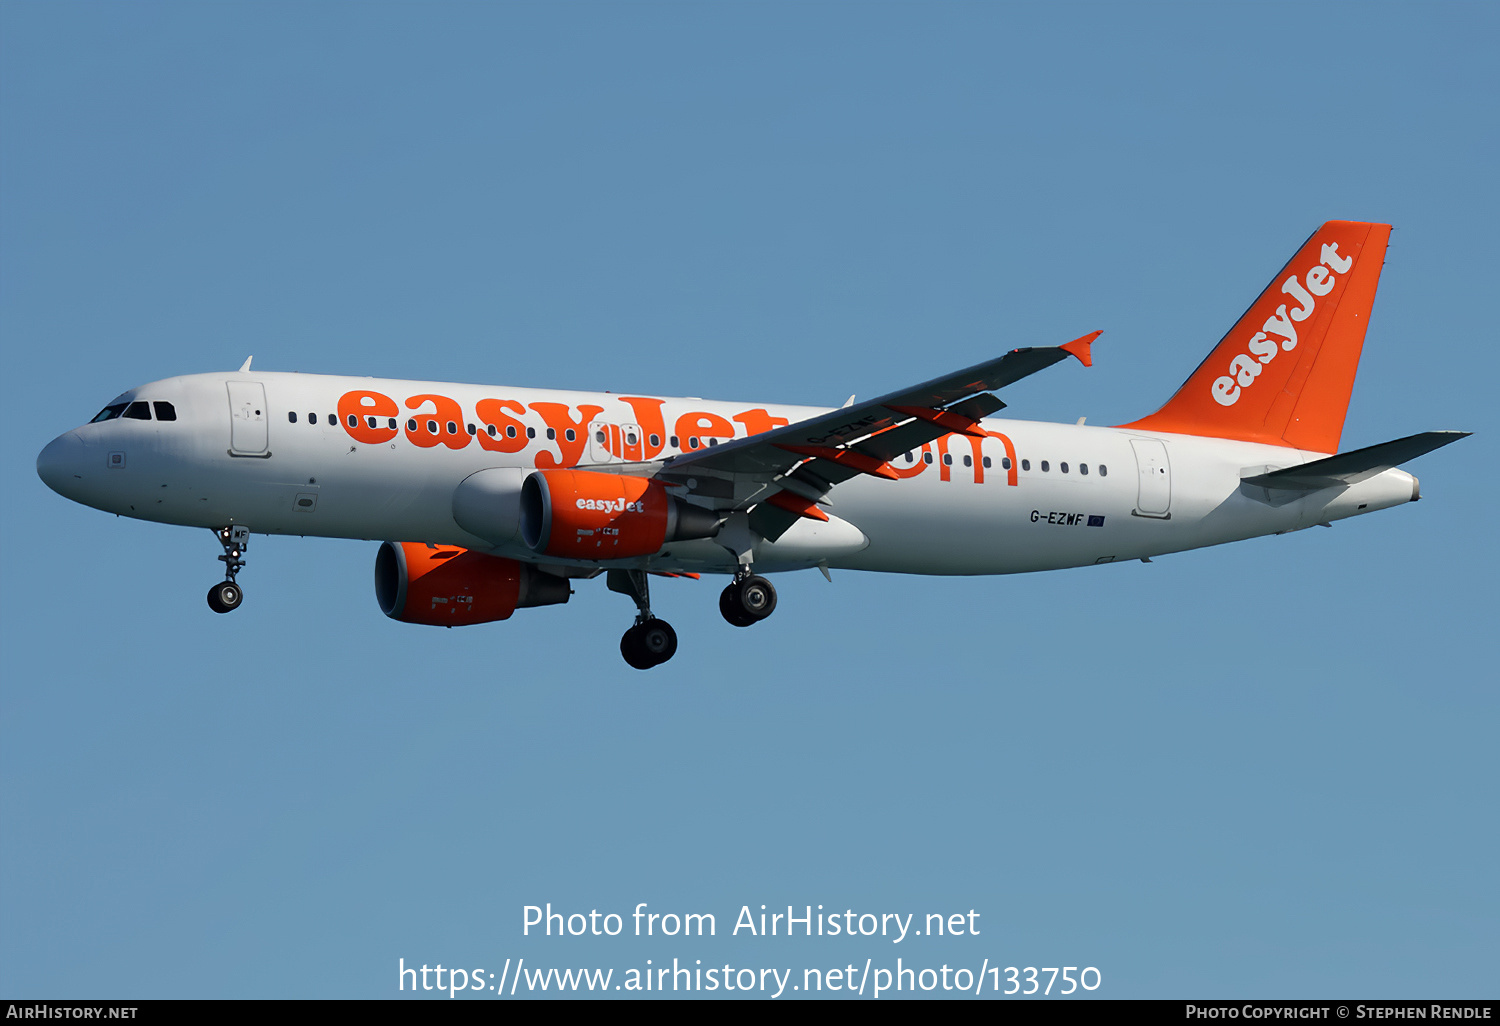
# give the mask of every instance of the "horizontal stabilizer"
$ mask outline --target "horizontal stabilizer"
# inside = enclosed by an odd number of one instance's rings
[[[1310,491],[1341,484],[1348,485],[1359,482],[1467,436],[1470,432],[1448,431],[1433,431],[1419,434],[1325,458],[1302,465],[1242,478],[1242,483],[1268,489]]]

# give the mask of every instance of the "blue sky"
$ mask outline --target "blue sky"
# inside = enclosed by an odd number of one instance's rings
[[[50,997],[395,996],[397,964],[644,967],[646,959],[803,968],[858,964],[1097,966],[1110,997],[1493,997],[1499,944],[1494,448],[1497,15],[1494,5],[48,4],[0,4],[0,353],[11,415],[0,448],[0,994]],[[564,607],[525,611],[503,624],[441,632],[387,621],[372,599],[373,543],[257,538],[250,549],[245,607],[219,618],[202,601],[219,565],[208,533],[114,519],[51,494],[33,473],[38,450],[126,387],[178,373],[256,367],[836,405],[1025,346],[1104,329],[1092,370],[1065,365],[1006,390],[1018,418],[1119,424],[1156,408],[1319,222],[1340,217],[1396,225],[1343,440],[1347,449],[1434,428],[1477,433],[1414,464],[1424,501],[1321,529],[1126,565],[1012,578],[933,579],[853,574],[782,576],[778,615],[749,632],[722,623],[715,582],[663,582],[654,600],[683,638],[673,663],[639,675],[617,656],[630,605],[595,581]],[[980,911],[980,936],[888,941],[727,937],[741,905],[884,913]],[[720,936],[702,940],[522,937],[522,906],[550,902],[561,910],[714,912]]]

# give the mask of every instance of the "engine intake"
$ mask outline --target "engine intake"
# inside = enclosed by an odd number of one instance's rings
[[[663,485],[654,479],[589,471],[553,470],[536,472],[527,477],[521,489],[520,529],[522,540],[536,553],[571,559],[604,560],[642,556],[658,552],[670,542],[714,537],[723,521],[719,515],[669,495]]]
[[[378,551],[375,568],[375,587],[378,604],[386,615],[401,622],[447,626],[469,625],[508,619],[517,608],[566,603],[571,593],[568,581],[519,561],[475,552],[455,546],[384,542]]]

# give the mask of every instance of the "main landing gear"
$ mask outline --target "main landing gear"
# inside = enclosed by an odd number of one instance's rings
[[[675,630],[665,621],[655,617],[650,609],[648,578],[646,572],[635,570],[609,570],[606,583],[609,590],[628,595],[637,603],[638,611],[635,624],[622,635],[620,645],[621,653],[627,663],[634,668],[644,670],[668,661],[676,653],[678,641]]]
[[[766,578],[750,573],[749,568],[742,565],[733,582],[724,589],[719,600],[720,611],[726,621],[737,627],[748,627],[770,616],[777,606],[777,595],[774,586]]]
[[[620,649],[625,661],[634,668],[644,670],[668,661],[675,654],[678,642],[675,630],[666,621],[656,618],[650,609],[648,577],[647,572],[636,570],[609,570],[606,581],[609,590],[630,596],[639,608],[635,623],[621,638]],[[747,627],[768,617],[777,607],[777,593],[770,581],[751,572],[748,566],[742,565],[731,584],[722,591],[719,603],[721,613],[728,622],[739,627]]]
[[[243,591],[235,580],[238,571],[244,567],[243,553],[247,550],[250,531],[246,526],[230,526],[217,529],[215,534],[224,550],[224,554],[217,558],[225,563],[226,580],[214,585],[208,592],[207,601],[210,608],[217,613],[227,613],[239,607],[243,600]]]

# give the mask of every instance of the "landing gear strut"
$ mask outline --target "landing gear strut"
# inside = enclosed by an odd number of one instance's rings
[[[643,570],[609,570],[606,581],[609,590],[628,595],[637,603],[638,611],[635,624],[622,635],[620,645],[621,653],[627,663],[634,668],[644,670],[668,661],[675,653],[678,644],[676,632],[666,621],[656,618],[650,610],[648,576]]]
[[[777,597],[775,588],[767,578],[752,574],[746,566],[742,565],[733,582],[724,589],[719,600],[720,611],[727,622],[738,627],[748,627],[768,617],[776,609]]]
[[[207,601],[210,608],[217,613],[227,613],[239,607],[243,600],[243,591],[235,580],[238,571],[244,567],[245,563],[242,557],[248,546],[250,531],[246,526],[230,526],[217,529],[215,534],[225,552],[219,558],[225,565],[226,580],[214,585],[208,592]]]

